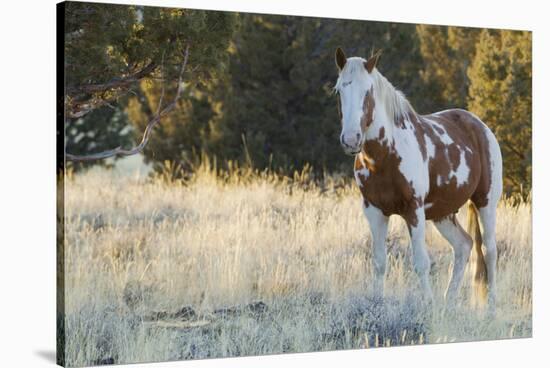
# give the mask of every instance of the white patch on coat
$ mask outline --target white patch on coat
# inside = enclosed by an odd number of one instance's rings
[[[424,205],[424,209],[428,209],[432,207],[433,205],[433,203],[425,203]]]
[[[363,180],[365,180],[369,177],[370,173],[368,169],[367,168],[363,168],[359,170],[356,170],[354,173],[356,181],[359,187],[363,188]]]
[[[444,131],[441,134],[440,131],[436,129],[433,129],[434,133],[439,137],[443,144],[448,145],[455,143],[447,133],[445,128],[439,123],[433,120],[425,118],[428,122]]]
[[[461,151],[460,155],[459,164],[456,170],[452,171],[450,171],[449,176],[449,180],[450,180],[454,177],[456,178],[457,182],[457,186],[460,186],[464,184],[468,181],[470,170],[469,166],[467,164],[464,151]]]
[[[396,152],[401,159],[399,166],[399,170],[414,190],[416,196],[422,198],[426,196],[429,190],[429,178],[427,164],[423,159],[418,141],[413,131],[409,129],[398,129],[394,131],[400,136],[394,137],[394,146]]]
[[[435,146],[430,138],[431,137],[425,136],[424,139],[425,139],[427,152],[428,158],[434,158],[435,156]]]
[[[503,183],[502,168],[502,157],[500,149],[498,142],[496,138],[489,128],[484,124],[485,132],[489,146],[490,165],[491,175],[491,183],[490,190],[488,196],[488,205],[495,206],[498,202],[502,194]]]

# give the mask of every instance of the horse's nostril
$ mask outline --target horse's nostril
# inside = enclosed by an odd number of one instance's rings
[[[344,135],[342,135],[341,138],[341,144],[346,147],[350,147],[350,146],[346,141],[344,137]]]

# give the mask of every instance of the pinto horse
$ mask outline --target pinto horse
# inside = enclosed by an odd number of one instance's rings
[[[496,299],[496,274],[497,252],[495,234],[496,208],[502,192],[502,160],[499,145],[493,133],[480,119],[470,112],[459,109],[451,109],[427,115],[418,115],[408,101],[376,68],[380,52],[366,60],[359,57],[347,58],[341,48],[337,48],[335,58],[339,73],[335,89],[339,96],[338,105],[342,128],[340,142],[346,154],[355,156],[354,173],[361,192],[364,212],[370,226],[373,242],[374,292],[377,297],[383,295],[386,260],[385,239],[390,215],[399,215],[406,221],[411,240],[414,269],[419,278],[424,297],[431,303],[433,296],[429,280],[430,261],[425,244],[425,220],[432,220],[441,234],[452,246],[454,257],[452,272],[445,294],[447,307],[454,307],[471,250],[475,248],[477,259],[474,277],[474,290],[482,290],[484,300],[488,301],[489,312],[494,314]],[[456,212],[468,201],[469,235],[457,220]]]

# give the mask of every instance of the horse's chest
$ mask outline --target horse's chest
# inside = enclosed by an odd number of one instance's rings
[[[365,165],[356,163],[355,172],[355,176],[357,184],[367,205],[372,205],[378,208],[387,216],[394,214],[404,214],[409,212],[416,205],[414,188],[406,179],[397,167],[386,166],[377,170],[369,170]]]

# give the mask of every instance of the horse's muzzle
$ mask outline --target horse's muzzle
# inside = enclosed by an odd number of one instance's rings
[[[361,151],[362,139],[362,133],[358,132],[354,134],[348,134],[347,136],[343,133],[341,134],[340,139],[341,146],[342,146],[345,153],[349,155],[355,155]]]
[[[354,156],[361,152],[361,150],[360,148],[350,147],[342,145],[343,146],[343,150],[345,154],[350,156]]]

